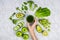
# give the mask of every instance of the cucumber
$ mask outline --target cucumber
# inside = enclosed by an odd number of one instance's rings
[[[20,28],[21,27],[17,26],[12,29],[15,31],[16,31],[20,29]]]
[[[27,34],[23,34],[23,39],[27,40],[28,38],[29,40],[29,35]]]
[[[24,26],[24,22],[22,22],[18,23],[19,26],[22,27]]]
[[[27,27],[23,27],[22,30],[23,34],[24,33],[28,31]]]
[[[21,27],[24,25],[21,23],[17,24]]]
[[[38,33],[42,32],[42,28],[38,25],[36,27],[37,32],[40,32]]]
[[[22,35],[22,33],[23,32],[20,31],[16,32],[16,36],[19,37],[23,36]]]

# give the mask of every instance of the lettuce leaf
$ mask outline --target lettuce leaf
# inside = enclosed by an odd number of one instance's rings
[[[35,15],[35,16],[39,18],[44,17],[50,16],[50,10],[47,8],[42,8],[40,7],[36,10]]]

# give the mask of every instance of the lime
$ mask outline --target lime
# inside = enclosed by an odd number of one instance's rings
[[[23,38],[25,39],[28,39],[29,37],[29,35],[27,34],[23,34]]]
[[[22,36],[22,32],[21,31],[17,31],[19,32],[16,32],[16,36],[18,37]]]
[[[23,27],[22,30],[22,32],[27,32],[29,30],[25,27]]]

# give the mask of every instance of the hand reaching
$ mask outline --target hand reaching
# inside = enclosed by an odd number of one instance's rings
[[[29,31],[33,40],[37,40],[37,39],[34,32],[34,28],[36,27],[37,22],[36,18],[35,21],[32,25],[32,27],[28,22],[27,24]]]

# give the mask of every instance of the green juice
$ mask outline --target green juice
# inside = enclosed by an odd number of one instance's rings
[[[28,23],[33,24],[34,22],[34,17],[32,15],[28,15],[26,19]]]

